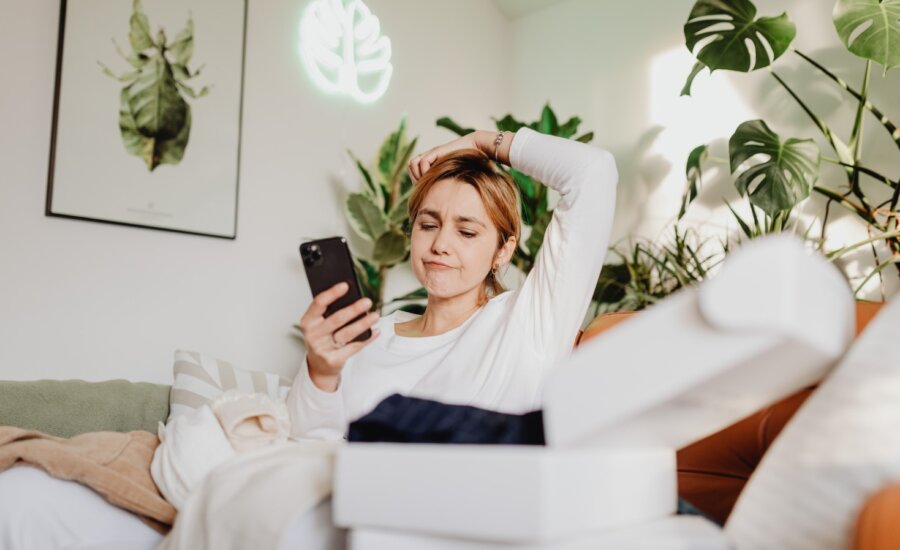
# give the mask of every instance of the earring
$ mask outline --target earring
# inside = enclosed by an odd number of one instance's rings
[[[494,264],[491,271],[491,275],[494,277],[496,277],[498,269],[499,269],[499,264]]]

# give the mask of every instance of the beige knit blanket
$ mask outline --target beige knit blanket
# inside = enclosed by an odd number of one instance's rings
[[[75,481],[91,488],[112,504],[136,514],[151,527],[164,534],[169,531],[177,512],[159,493],[150,475],[150,464],[159,439],[147,431],[86,433],[66,439],[14,427],[0,426],[0,473],[20,462],[40,467],[53,477]]]

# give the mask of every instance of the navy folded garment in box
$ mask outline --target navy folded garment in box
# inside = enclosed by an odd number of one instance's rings
[[[519,415],[505,414],[470,406],[452,405],[394,394],[381,401],[372,412],[351,423],[349,427],[348,440],[352,442],[446,443],[465,444],[502,444],[545,445],[542,411],[537,411]]]
[[[437,443],[468,444],[502,444],[545,445],[542,410],[519,415],[506,414],[470,406],[454,405],[393,394],[379,403],[374,410],[349,425],[348,440],[352,442]],[[704,515],[680,497],[678,503],[678,514]]]

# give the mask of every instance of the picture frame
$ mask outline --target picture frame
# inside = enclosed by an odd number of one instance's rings
[[[45,215],[231,239],[237,237],[237,224],[247,0],[61,0],[53,115]]]

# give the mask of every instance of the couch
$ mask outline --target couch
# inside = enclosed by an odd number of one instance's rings
[[[169,409],[169,386],[120,380],[98,382],[41,380],[41,381],[0,381],[0,425],[13,425],[63,437],[94,431],[116,431],[147,430],[155,433],[158,422],[165,422]],[[680,495],[718,523],[724,523],[744,485],[768,447],[794,413],[815,388],[807,388],[725,429],[678,451],[678,479]],[[900,486],[887,488],[872,499],[861,514],[857,531],[858,548],[885,548],[900,535],[886,526],[885,519],[900,512]],[[633,312],[604,314],[593,320],[576,339],[576,346],[631,318]],[[880,309],[881,304],[860,302],[857,306],[857,335]]]

